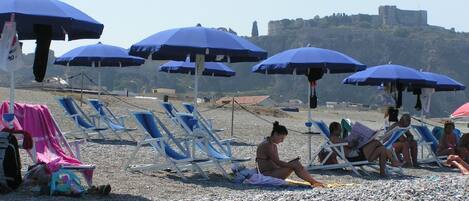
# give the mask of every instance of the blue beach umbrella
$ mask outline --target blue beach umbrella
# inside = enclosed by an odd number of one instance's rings
[[[348,84],[364,86],[363,85],[375,86],[379,86],[384,84],[388,84],[397,85],[404,87],[413,86],[431,86],[437,83],[436,81],[426,76],[419,71],[409,67],[399,65],[391,64],[386,64],[367,68],[366,70],[355,73],[349,76],[342,81],[343,84]]]
[[[331,50],[312,47],[304,47],[284,51],[272,56],[256,65],[252,67],[252,72],[267,74],[286,74],[307,75],[309,83],[308,96],[309,107],[308,114],[308,120],[305,124],[308,128],[308,132],[311,133],[312,119],[311,112],[311,108],[316,108],[317,104],[316,91],[315,89],[316,81],[323,77],[323,73],[344,73],[360,71],[366,68],[367,66],[350,57],[342,53]],[[312,163],[311,150],[311,144],[309,144],[309,157],[310,163]],[[312,143],[310,139],[308,143]]]
[[[412,68],[404,66],[392,64],[386,64],[367,68],[366,70],[355,73],[349,76],[342,81],[343,84],[349,84],[362,86],[366,85],[373,86],[379,86],[383,85],[390,86],[398,91],[396,106],[398,109],[402,104],[402,91],[406,88],[418,88],[429,87],[435,85],[436,81],[426,76],[421,72]],[[421,108],[420,98],[418,97],[417,101],[416,108]],[[415,93],[419,96],[421,93]]]
[[[428,88],[430,89],[422,89],[418,88],[410,89],[412,91],[419,91],[424,92],[422,91],[426,90],[426,99],[423,99],[425,111],[428,112],[430,111],[431,96],[433,92],[444,91],[456,91],[465,90],[465,86],[461,83],[445,75],[436,73],[428,72],[422,72],[425,76],[436,81],[436,84],[429,87]],[[421,110],[421,121],[423,125],[424,114],[424,110]]]
[[[173,73],[187,74],[194,75],[196,70],[196,64],[192,62],[180,61],[170,61],[160,66],[159,69],[160,72]],[[235,76],[236,73],[229,67],[222,63],[218,62],[205,62],[203,72],[198,74],[200,74],[205,76],[228,77]],[[196,94],[198,93],[197,91]]]
[[[190,74],[193,75],[195,74],[195,63],[191,62],[173,61],[171,61],[164,64],[159,67],[159,71],[163,72],[172,73]],[[222,63],[216,62],[205,62],[205,67],[202,73],[201,74],[206,76],[210,76],[227,77],[235,76],[236,73],[229,67]]]
[[[344,73],[360,71],[366,68],[367,66],[350,57],[342,53],[331,50],[312,47],[304,47],[284,51],[272,56],[256,65],[252,67],[252,72],[267,74],[287,74],[306,75],[311,85],[317,80],[321,78],[324,73]],[[310,108],[315,108],[316,100],[311,97],[312,88],[310,85],[309,92]],[[308,116],[310,123],[311,121],[310,110]]]
[[[78,47],[69,51],[63,55],[55,59],[54,64],[67,66],[67,70],[69,66],[83,66],[99,68],[106,67],[117,67],[138,66],[144,64],[145,60],[139,57],[131,56],[129,55],[127,50],[123,48],[115,46],[98,43],[99,44],[89,45]],[[99,90],[98,97],[101,92],[101,72],[102,71],[98,70],[98,78]]]
[[[436,73],[428,72],[422,72],[424,75],[436,81],[436,84],[430,88],[435,88],[435,91],[452,91],[465,90],[465,85],[445,75],[440,74]]]
[[[312,47],[300,48],[287,50],[272,56],[253,67],[252,71],[257,73],[274,74],[298,74],[304,75],[309,73],[313,69],[318,69],[319,71],[333,73],[346,73],[359,71],[365,69],[367,66],[350,57],[342,53],[331,50]]]
[[[196,63],[195,74],[194,78],[195,82],[194,93],[195,91],[194,106],[198,105],[197,104],[198,76],[203,70],[204,66],[204,62],[253,62],[262,60],[267,57],[267,52],[245,39],[230,33],[210,28],[202,27],[199,25],[195,27],[189,27],[179,28],[162,31],[150,36],[139,42],[131,46],[130,51],[130,55],[139,56],[145,58],[149,57],[153,60],[169,60],[184,61],[188,58],[192,61]]]
[[[98,22],[89,16],[77,9],[63,2],[56,0],[2,0],[0,3],[0,24],[3,28],[3,22],[10,20],[11,14],[15,14],[15,21],[17,25],[18,36],[20,40],[28,40],[37,38],[37,25],[48,26],[52,29],[51,40],[65,40],[65,36],[67,35],[69,40],[99,38],[103,30],[104,25]]]
[[[139,42],[131,46],[130,51],[131,55],[147,58],[150,56],[154,60],[168,60],[185,61],[189,55],[192,61],[195,61],[195,55],[199,54],[205,56],[205,61],[210,61],[219,62],[223,61],[232,62],[254,62],[262,60],[267,57],[267,52],[245,39],[233,34],[215,29],[198,26],[194,27],[189,27],[179,28],[162,31],[150,36]]]
[[[46,72],[49,49],[51,40],[64,40],[68,35],[68,40],[83,39],[95,39],[100,37],[105,26],[79,10],[67,4],[57,0],[2,0],[0,3],[0,26],[4,28],[4,24],[8,21],[16,23],[16,29],[19,40],[29,40],[36,39],[37,48],[36,46],[35,57],[33,67],[33,71],[36,81],[42,82]],[[11,73],[10,102],[14,102],[14,72]],[[10,113],[13,113],[13,104],[10,104]]]

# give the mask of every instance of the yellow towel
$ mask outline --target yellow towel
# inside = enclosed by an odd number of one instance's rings
[[[329,188],[336,188],[349,187],[355,185],[354,183],[329,183],[324,185],[326,186],[324,187]],[[288,179],[284,180],[287,181],[289,185],[298,186],[306,186],[311,187],[310,183],[305,181],[300,181]]]

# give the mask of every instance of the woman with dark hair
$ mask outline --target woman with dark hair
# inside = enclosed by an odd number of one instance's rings
[[[270,136],[265,138],[263,142],[258,145],[257,149],[256,160],[258,167],[260,173],[266,176],[271,176],[276,178],[285,179],[293,172],[299,177],[304,180],[308,182],[313,186],[318,187],[324,187],[324,185],[314,179],[302,165],[299,160],[300,158],[298,157],[288,162],[285,162],[279,159],[277,144],[282,143],[287,136],[288,132],[285,126],[280,125],[277,121],[273,123],[273,129]]]

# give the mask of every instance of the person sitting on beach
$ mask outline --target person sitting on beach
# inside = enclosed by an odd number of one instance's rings
[[[448,166],[453,166],[459,169],[463,175],[469,175],[469,164],[465,162],[462,158],[457,155],[449,155],[445,164]]]
[[[457,147],[457,150],[459,155],[465,162],[469,163],[469,133],[465,133],[461,138],[459,143]]]
[[[401,136],[398,140],[398,141],[393,144],[393,147],[395,151],[398,156],[402,155],[403,156],[403,160],[402,161],[400,157],[398,157],[401,162],[403,161],[405,162],[404,166],[409,167],[413,166],[414,167],[418,167],[417,158],[418,154],[417,143],[414,139],[414,137],[409,130],[404,133],[406,134]],[[411,116],[408,114],[403,114],[399,120],[399,121],[391,125],[387,130],[389,131],[395,128],[396,127],[403,127],[403,128],[407,127],[411,125]],[[389,132],[389,137],[391,136]]]
[[[285,126],[281,125],[277,121],[273,123],[273,129],[270,136],[265,138],[263,142],[258,145],[257,149],[256,160],[258,167],[260,173],[266,176],[270,176],[281,179],[285,179],[290,176],[293,171],[296,175],[302,179],[308,182],[315,187],[325,187],[322,183],[314,179],[302,165],[299,160],[300,158],[298,157],[288,162],[285,162],[279,159],[279,156],[277,148],[277,144],[282,143],[287,136],[288,132]]]
[[[446,121],[444,124],[444,132],[440,139],[437,151],[437,155],[441,156],[450,155],[456,155],[457,140],[456,137],[453,132],[455,127],[454,123],[450,121]]]
[[[391,166],[397,167],[402,165],[398,160],[394,158],[392,152],[386,149],[382,143],[377,140],[373,139],[362,147],[357,149],[357,142],[349,142],[348,141],[349,145],[344,146],[345,157],[350,161],[368,160],[370,162],[374,161],[379,158],[380,170],[380,175],[385,176],[386,163],[388,160],[391,162]],[[330,133],[330,137],[331,141],[335,144],[339,143],[348,142],[341,137],[342,128],[339,122],[332,122],[329,126]],[[357,152],[359,153],[352,153]]]

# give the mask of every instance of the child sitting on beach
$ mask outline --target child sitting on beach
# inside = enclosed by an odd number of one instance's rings
[[[351,161],[363,160],[367,160],[370,162],[374,161],[379,158],[380,170],[380,175],[385,176],[386,161],[390,160],[392,166],[396,167],[401,165],[398,160],[394,158],[391,151],[386,149],[378,140],[373,139],[366,144],[362,147],[355,147],[359,144],[356,142],[348,142],[349,144],[346,146],[344,146],[345,157]],[[340,123],[336,122],[332,122],[329,126],[330,133],[330,137],[331,141],[335,144],[340,143],[347,142],[345,139],[341,138],[342,127],[341,127]],[[355,149],[359,154],[353,154]],[[336,155],[334,152],[334,158]]]
[[[277,122],[274,122],[270,137],[266,137],[264,141],[258,145],[257,149],[256,160],[258,167],[259,172],[263,175],[277,178],[281,179],[285,179],[290,176],[293,171],[296,175],[302,179],[308,182],[315,187],[325,187],[322,183],[315,180],[302,165],[299,160],[300,158],[298,157],[288,162],[285,162],[279,159],[279,156],[277,148],[277,144],[282,143],[287,136],[288,132],[285,126],[281,125]]]

